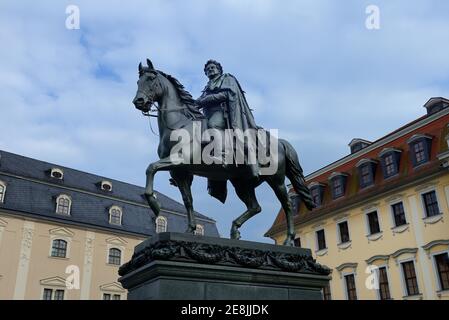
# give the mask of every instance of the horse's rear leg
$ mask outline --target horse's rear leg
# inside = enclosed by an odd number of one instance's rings
[[[283,181],[282,182],[278,181],[267,181],[275,193],[281,204],[286,216],[287,224],[287,235],[285,240],[283,244],[289,246],[294,246],[295,233],[293,221],[293,212],[291,203],[288,194],[287,190]]]
[[[185,207],[187,211],[188,224],[187,228],[186,233],[193,233],[196,229],[196,219],[194,214],[193,203],[193,198],[191,192],[191,186],[193,179],[193,175],[187,172],[178,171],[172,170],[174,171],[170,171],[170,174],[175,181],[181,193]]]
[[[238,196],[245,204],[247,206],[247,210],[241,215],[233,221],[230,234],[231,239],[240,239],[240,233],[238,229],[249,219],[258,213],[261,212],[261,208],[257,200],[255,193],[255,188],[251,186],[248,186],[246,181],[242,182],[236,181],[231,181],[235,188],[236,192]]]

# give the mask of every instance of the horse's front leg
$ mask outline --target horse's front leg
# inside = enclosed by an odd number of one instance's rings
[[[146,171],[146,181],[145,196],[148,203],[150,207],[153,211],[156,217],[160,214],[160,204],[156,197],[154,193],[154,177],[157,171],[161,171],[162,170],[166,171],[179,166],[179,165],[172,163],[170,157],[166,157],[149,165]]]

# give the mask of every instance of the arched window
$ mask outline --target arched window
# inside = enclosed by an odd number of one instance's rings
[[[121,263],[121,250],[116,248],[110,248],[109,251],[108,263],[111,264],[116,265],[120,265]]]
[[[52,248],[51,255],[52,257],[56,257],[65,258],[67,254],[67,243],[65,240],[57,239],[52,241]]]
[[[156,231],[157,233],[166,232],[167,230],[167,219],[165,217],[159,216],[156,220]]]
[[[1,181],[0,182],[0,203],[3,203],[4,201],[4,199],[6,191],[6,184]]]
[[[204,235],[204,229],[203,225],[197,224],[196,226],[195,235],[202,235],[200,236]]]
[[[71,200],[69,196],[65,195],[60,195],[56,200],[56,212],[57,214],[70,215],[71,204]]]
[[[117,225],[121,225],[122,221],[122,211],[119,207],[115,206],[112,206],[109,211],[109,223],[112,224]]]

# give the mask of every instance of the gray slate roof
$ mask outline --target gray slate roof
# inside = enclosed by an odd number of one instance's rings
[[[5,196],[4,203],[0,203],[0,208],[8,211],[27,216],[32,216],[67,223],[86,225],[94,227],[147,236],[155,233],[151,219],[154,215],[143,197],[144,191],[142,187],[38,160],[0,150],[0,179],[7,184],[7,191]],[[156,192],[162,207],[161,215],[165,216],[168,221],[168,231],[177,232],[183,232],[187,225],[186,211],[183,205],[161,193]],[[60,194],[68,194],[72,199],[71,216],[66,216],[55,214],[56,198]],[[204,226],[205,235],[212,236],[219,236],[214,220],[196,212],[197,222]],[[109,208],[113,205],[118,205],[123,209],[122,226],[109,225]],[[52,178],[50,172],[52,168],[58,168],[64,171],[63,180]],[[112,192],[101,190],[99,182],[106,180],[112,183]]]

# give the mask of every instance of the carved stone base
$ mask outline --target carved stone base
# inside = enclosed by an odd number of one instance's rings
[[[258,300],[269,299],[322,299],[321,289],[328,283],[330,270],[316,263],[312,257],[310,250],[253,242],[198,236],[176,233],[162,233],[137,245],[131,261],[123,265],[119,270],[120,280],[124,288],[128,289],[128,299],[136,300],[161,299],[181,300],[186,299],[192,300],[213,299],[229,300],[250,299]]]

